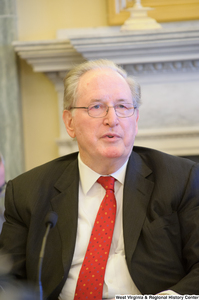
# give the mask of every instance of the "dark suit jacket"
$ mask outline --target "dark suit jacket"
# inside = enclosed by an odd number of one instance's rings
[[[167,289],[171,289],[182,294],[199,294],[199,165],[191,161],[164,154],[154,150],[138,147],[134,147],[128,163],[124,187],[123,218],[124,240],[126,260],[131,277],[142,294],[154,294]],[[58,215],[58,223],[50,232],[43,264],[42,280],[44,292],[49,300],[57,299],[67,277],[72,261],[76,239],[78,208],[78,194],[79,176],[77,158],[77,153],[60,158],[27,172],[8,183],[6,195],[6,221],[4,225],[0,243],[5,249],[13,255],[14,262],[12,272],[17,278],[26,278],[32,282],[37,282],[37,273],[38,259],[42,240],[45,230],[44,220],[48,211],[55,211]]]

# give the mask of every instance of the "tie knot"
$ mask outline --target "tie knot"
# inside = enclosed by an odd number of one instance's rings
[[[107,190],[111,190],[114,191],[114,186],[115,178],[114,178],[111,176],[105,176],[107,177],[102,176],[96,181],[99,183],[103,186],[103,188]]]

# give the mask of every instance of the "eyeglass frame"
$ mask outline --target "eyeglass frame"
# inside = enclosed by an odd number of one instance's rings
[[[133,116],[135,111],[138,108],[135,106],[129,107],[134,109],[132,114],[128,116],[118,116],[117,112],[115,108],[115,106],[120,105],[118,104],[117,104],[113,106],[108,106],[107,104],[103,103],[103,105],[107,107],[106,112],[107,113],[103,116],[91,116],[89,113],[89,107],[93,105],[94,104],[91,104],[87,107],[70,107],[69,111],[70,110],[75,109],[86,109],[89,116],[93,118],[102,118],[106,116],[107,116],[108,112],[109,112],[109,108],[114,108],[115,112],[117,116],[117,117],[122,118],[127,118]],[[129,103],[121,103],[124,104],[131,104]]]

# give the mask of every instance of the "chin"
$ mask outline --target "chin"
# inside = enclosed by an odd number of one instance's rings
[[[119,157],[123,156],[123,152],[116,150],[111,150],[107,151],[103,153],[103,157],[108,158],[121,158]]]

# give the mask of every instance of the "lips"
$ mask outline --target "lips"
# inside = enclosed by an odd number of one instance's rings
[[[108,134],[105,134],[101,137],[103,138],[107,138],[112,139],[116,138],[114,139],[119,138],[121,137],[117,134],[113,133],[106,133]]]

